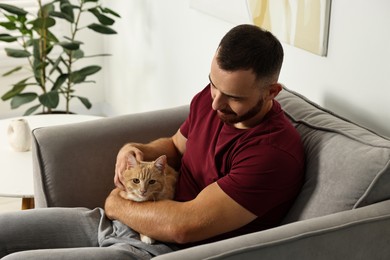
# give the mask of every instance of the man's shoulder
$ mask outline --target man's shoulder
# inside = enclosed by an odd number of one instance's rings
[[[190,114],[193,122],[194,121],[199,120],[204,121],[205,117],[214,116],[213,114],[214,112],[211,107],[212,101],[209,85],[202,90],[202,91],[195,95],[193,99],[192,100],[190,108]]]
[[[211,104],[211,97],[210,87],[208,84],[205,88],[194,96],[191,102],[191,109],[195,109],[197,108],[204,107],[205,102],[206,103]],[[211,105],[210,105],[209,109],[211,109]]]

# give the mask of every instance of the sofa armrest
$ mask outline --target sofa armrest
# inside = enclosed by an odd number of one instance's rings
[[[369,206],[293,223],[275,228],[222,241],[203,245],[159,256],[155,258],[160,260],[167,259],[171,260],[180,259],[265,259],[298,259],[302,260],[323,259],[387,259],[390,254],[389,240],[390,234],[390,199]]]
[[[188,114],[188,106],[180,107],[162,110],[101,119],[76,124],[39,128],[33,131],[33,143],[32,147],[33,159],[34,189],[35,207],[84,207],[93,208],[98,206],[103,207],[105,199],[114,186],[113,181],[116,157],[119,150],[126,142],[148,142],[160,137],[168,137],[173,135],[184,121]]]

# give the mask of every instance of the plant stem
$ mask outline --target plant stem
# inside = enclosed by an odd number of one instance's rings
[[[34,35],[32,29],[28,29],[25,24],[21,22],[20,25],[19,31],[21,32],[21,42],[17,41],[25,51],[29,51],[27,47],[26,37],[28,37],[31,42],[34,40]],[[45,78],[45,73],[43,73],[39,78],[44,80],[42,81],[37,81],[36,79],[37,84],[41,89],[44,94],[46,93],[46,87],[45,89],[46,83]],[[34,66],[34,55],[31,56],[27,58],[29,65],[33,72],[35,71]],[[41,0],[38,0],[37,2],[39,6],[39,11],[42,7]],[[47,57],[43,56],[40,57],[40,62],[42,62]],[[40,44],[40,53],[46,53],[42,50],[41,46],[41,42]],[[46,113],[44,105],[42,108],[42,113]]]
[[[68,51],[70,52],[67,52],[68,57],[67,72],[68,72],[67,87],[65,95],[66,103],[66,113],[69,113],[69,106],[71,98],[71,92],[73,84],[70,78],[71,74],[72,74],[73,58],[73,51]],[[76,35],[79,29],[78,27],[79,25],[81,14],[83,11],[83,7],[84,3],[83,1],[79,2],[79,11],[76,20],[73,27],[71,23],[71,40],[74,41],[76,37]]]
[[[45,15],[43,11],[42,5],[42,1],[40,0],[36,0],[38,1],[39,9],[40,11],[38,12],[39,18],[42,18],[43,22],[43,28],[40,29],[39,46],[39,60],[41,68],[39,70],[40,74],[39,77],[40,81],[39,83],[45,95],[47,93],[46,88],[46,65],[44,65],[46,61],[47,43],[47,31],[45,22],[46,22],[44,15]],[[47,112],[51,114],[51,108],[49,107]]]

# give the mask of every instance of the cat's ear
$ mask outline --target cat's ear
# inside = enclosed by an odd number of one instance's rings
[[[163,172],[165,168],[167,161],[167,157],[165,155],[161,155],[163,156],[158,157],[155,161],[154,163],[155,167],[159,169],[159,170]]]
[[[129,154],[127,158],[127,169],[133,168],[137,166],[138,164],[138,163],[135,157],[131,154]]]

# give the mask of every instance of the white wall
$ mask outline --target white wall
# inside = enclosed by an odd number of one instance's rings
[[[222,36],[231,28],[236,25],[199,12],[189,7],[189,0],[121,0],[109,1],[105,0],[106,4],[123,15],[116,25],[119,35],[103,38],[105,52],[112,53],[112,57],[104,59],[104,79],[95,87],[91,87],[91,94],[96,96],[95,105],[107,115],[119,115],[175,106],[188,103],[194,94],[201,90],[207,83],[210,63],[215,50]],[[284,44],[285,60],[280,81],[291,89],[297,91],[321,105],[385,135],[390,136],[390,31],[388,27],[390,23],[390,0],[332,0],[329,48],[327,57],[321,57],[291,46]]]
[[[189,0],[116,0],[109,3],[115,10],[120,10],[123,17],[117,27],[121,34],[114,40],[105,41],[107,50],[113,51],[115,56],[106,61],[109,72],[106,76],[106,85],[105,89],[107,104],[104,111],[109,114],[118,114],[138,112],[188,103],[193,95],[205,86],[212,56],[221,38],[234,24],[212,17],[189,8]],[[280,80],[288,87],[301,93],[316,102],[336,112],[390,137],[390,32],[388,28],[390,21],[390,0],[361,1],[338,0],[332,2],[329,47],[327,57],[321,57],[291,46],[284,44],[285,60]]]
[[[376,0],[372,1],[358,0],[353,1],[343,0],[332,0],[329,46],[327,57],[319,57],[298,49],[285,45],[285,62],[281,79],[287,86],[303,94],[318,103],[336,112],[385,135],[390,136],[390,31],[387,27],[390,23],[390,0]]]
[[[109,106],[105,108],[107,113],[118,114],[143,111],[180,105],[189,103],[193,95],[203,88],[207,83],[207,78],[209,71],[209,64],[220,39],[233,25],[209,16],[201,14],[189,8],[189,0],[134,0],[130,1],[122,0],[108,2],[114,10],[121,10],[122,19],[117,26],[117,30],[122,32],[119,38],[106,39],[106,48],[115,55],[106,61],[106,66],[110,69],[109,75],[106,79],[106,96]]]

